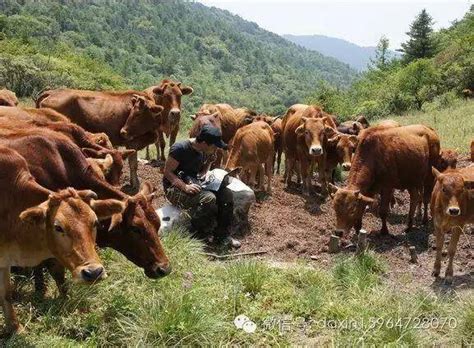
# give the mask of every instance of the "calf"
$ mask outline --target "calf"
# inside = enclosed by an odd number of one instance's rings
[[[343,171],[349,171],[351,167],[352,157],[357,147],[358,141],[357,136],[340,133],[334,130],[332,135],[329,131],[327,143],[327,156],[326,173],[326,177],[331,177],[332,184],[334,181],[334,172],[337,165],[341,164]]]
[[[271,194],[271,183],[273,168],[274,144],[273,132],[271,128],[267,123],[261,121],[250,124],[239,129],[236,134],[231,144],[231,150],[226,165],[226,170],[230,171],[242,166],[242,178],[244,182],[251,185],[255,184],[257,172],[259,176],[259,190],[264,190],[264,171],[267,178],[267,192]]]
[[[279,174],[280,172],[281,156],[283,151],[282,144],[282,121],[280,117],[272,117],[265,114],[258,115],[247,119],[248,123],[263,121],[270,125],[271,129],[273,130],[274,136],[274,148],[273,171]]]
[[[444,173],[440,173],[437,169],[433,167],[433,174],[436,178],[436,182],[431,199],[431,210],[436,238],[436,257],[433,272],[433,276],[438,277],[440,273],[442,253],[444,242],[446,232],[452,231],[450,243],[448,249],[448,263],[445,275],[445,281],[451,284],[453,276],[453,261],[459,239],[465,225],[470,223],[474,223],[474,167],[470,167],[459,169],[449,169]]]
[[[356,136],[364,129],[368,128],[370,125],[366,118],[363,116],[358,116],[355,121],[346,121],[337,126],[337,129],[339,132],[351,135],[356,135]]]
[[[25,160],[19,153],[6,147],[0,146],[0,165],[2,176],[0,183],[1,196],[0,205],[0,292],[7,333],[19,332],[21,328],[13,308],[11,300],[10,267],[15,266],[28,267],[35,266],[45,259],[55,257],[60,263],[71,271],[74,280],[82,282],[91,283],[102,279],[106,276],[105,271],[95,250],[96,228],[99,224],[98,220],[106,219],[123,211],[124,207],[122,202],[115,200],[97,200],[96,194],[89,190],[79,191],[70,188],[54,193],[38,184],[31,175]]]

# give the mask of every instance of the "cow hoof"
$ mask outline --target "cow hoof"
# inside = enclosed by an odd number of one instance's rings
[[[13,335],[18,335],[24,333],[24,327],[20,324],[18,324],[13,326],[7,327],[0,333],[0,338],[9,338]]]

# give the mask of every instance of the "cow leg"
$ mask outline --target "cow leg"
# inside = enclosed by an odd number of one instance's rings
[[[424,225],[428,223],[428,207],[430,203],[432,193],[434,184],[434,179],[432,175],[430,169],[428,177],[425,181],[423,188],[423,199],[424,209],[422,223]]]
[[[43,263],[33,268],[35,292],[40,296],[43,297],[46,295],[46,280],[45,282]]]
[[[444,244],[445,234],[443,226],[439,226],[435,221],[434,225],[434,229],[436,238],[436,252],[435,261],[433,269],[432,276],[437,277],[439,276],[441,267],[442,253],[443,248]]]
[[[259,164],[258,167],[258,177],[259,175],[258,182],[258,190],[261,191],[265,191],[264,183],[265,177],[265,172],[263,164]]]
[[[248,185],[255,188],[256,186],[256,177],[258,169],[258,167],[254,165],[252,165],[249,169],[250,173],[248,182],[249,181]]]
[[[270,194],[271,194],[272,181],[273,169],[273,160],[274,159],[270,158],[265,165],[266,174],[268,182],[267,183],[267,193]]]
[[[452,232],[450,242],[448,248],[448,264],[446,269],[445,278],[445,282],[449,284],[451,284],[453,280],[453,261],[456,251],[458,242],[462,231],[462,227],[460,226],[456,226],[452,228]]]
[[[46,261],[46,266],[50,274],[53,278],[61,295],[64,296],[66,295],[68,290],[67,285],[65,281],[65,268],[55,259],[51,259]]]
[[[8,335],[22,331],[22,327],[19,323],[15,312],[12,303],[12,289],[10,281],[10,269],[7,267],[3,268],[0,268],[0,294],[2,302],[2,307],[4,315],[6,328],[5,329],[5,333]]]
[[[328,191],[327,188],[326,171],[326,167],[325,163],[326,161],[325,157],[321,157],[323,158],[318,159],[318,166],[319,178],[321,186],[321,190],[323,195],[326,195]]]
[[[160,131],[159,133],[158,131],[158,140],[155,144],[155,145],[157,152],[157,161],[161,161],[160,160],[164,162],[166,160],[165,155],[165,151],[166,143],[164,135],[164,133]]]
[[[280,168],[281,162],[282,151],[280,150],[278,150],[276,155],[277,157],[277,173],[279,176],[280,172]]]
[[[291,183],[292,174],[295,163],[295,159],[293,158],[287,158],[286,161],[284,178],[286,182],[286,183],[288,187]]]
[[[391,189],[387,189],[389,190],[383,190],[381,193],[381,200],[379,210],[379,214],[382,221],[382,225],[381,232],[382,235],[387,235],[389,234],[387,224],[387,218],[389,210],[390,201],[393,194],[393,190]]]
[[[131,188],[133,192],[137,191],[139,187],[139,181],[137,172],[138,168],[138,162],[137,153],[133,153],[135,154],[130,155],[128,159],[129,163],[130,171],[130,182]]]
[[[418,189],[413,189],[409,191],[410,197],[410,204],[408,217],[407,226],[406,232],[410,231],[413,226],[413,220],[415,213],[416,208],[417,208],[419,203],[421,200],[420,194]]]
[[[311,163],[305,159],[304,159],[300,161],[300,170],[303,182],[303,195],[305,195],[309,196],[311,187]]]
[[[169,146],[171,146],[175,143],[177,135],[178,129],[176,129],[171,132],[170,137]]]

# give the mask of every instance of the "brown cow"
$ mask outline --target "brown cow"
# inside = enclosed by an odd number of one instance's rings
[[[30,170],[35,179],[43,186],[54,191],[69,187],[73,187],[77,189],[91,189],[102,199],[118,199],[126,205],[123,214],[116,214],[110,222],[108,221],[98,229],[97,244],[101,247],[111,247],[125,255],[129,260],[145,270],[145,274],[149,277],[156,278],[166,275],[170,272],[169,261],[161,244],[158,234],[160,226],[160,221],[151,203],[154,196],[150,186],[145,184],[141,192],[134,196],[127,195],[98,177],[87,162],[86,158],[79,148],[67,137],[59,133],[43,128],[32,128],[12,130],[0,128],[0,144],[16,150],[26,159]]]
[[[125,146],[131,149],[139,150],[156,141],[156,131],[162,122],[161,113],[163,107],[158,105],[144,93],[136,91],[117,92],[95,91],[63,89],[45,91],[41,94],[36,102],[36,106],[52,108],[66,116],[73,122],[90,132],[107,134],[114,146]],[[137,173],[138,163],[136,154],[129,157],[131,186],[133,191],[138,189],[139,181]]]
[[[271,194],[271,183],[273,168],[274,146],[274,141],[273,132],[270,126],[266,122],[261,121],[252,123],[241,128],[237,131],[231,144],[231,150],[226,165],[226,170],[231,171],[241,166],[242,180],[247,184],[252,185],[256,184],[256,176],[258,171],[259,179],[258,189],[264,191],[264,172],[267,177],[267,192]]]
[[[443,172],[448,169],[456,169],[457,165],[458,157],[459,155],[457,151],[452,149],[441,149],[440,154],[440,156],[438,162],[436,166],[436,169],[442,172]]]
[[[11,91],[7,89],[1,89],[0,92],[0,106],[2,106],[13,107],[18,105],[18,100],[14,92]]]
[[[107,179],[107,178],[113,165],[113,159],[111,155],[107,154],[105,158],[106,159],[96,158],[87,158],[87,162],[89,163],[93,170],[101,179],[109,181]]]
[[[392,195],[394,189],[407,189],[410,194],[410,209],[408,217],[408,230],[413,226],[413,217],[417,204],[420,199],[420,193],[424,192],[425,209],[431,196],[433,184],[433,178],[430,167],[437,163],[440,149],[438,135],[426,126],[416,125],[402,127],[384,128],[373,127],[365,130],[359,139],[359,143],[353,159],[347,186],[340,189],[333,185],[329,185],[334,194],[333,204],[336,214],[337,228],[348,231],[354,226],[357,232],[362,226],[362,219],[366,206],[375,202],[373,196],[377,193],[381,193],[380,214],[382,221],[382,234],[388,234],[388,230],[386,220]],[[426,208],[423,223],[427,222],[427,210]]]
[[[10,266],[28,267],[35,266],[47,258],[55,257],[60,263],[71,271],[74,280],[91,284],[106,277],[105,271],[95,250],[95,238],[98,221],[123,212],[124,204],[117,200],[97,200],[97,196],[91,190],[79,191],[69,188],[55,193],[39,185],[30,174],[26,161],[17,151],[1,146],[0,151],[0,164],[2,175],[0,183],[1,196],[0,205],[1,216],[0,221],[0,292],[7,333],[19,332],[21,328],[11,302]]]
[[[327,135],[334,133],[336,126],[332,117],[325,116],[322,110],[318,106],[297,104],[289,108],[282,121],[283,133],[283,149],[285,153],[286,162],[284,178],[288,185],[290,183],[294,168],[301,175],[303,179],[303,192],[308,195],[311,185],[311,173],[314,163],[318,162],[319,179],[322,185],[322,191],[326,192],[326,177]]]
[[[449,259],[445,275],[445,281],[451,284],[453,276],[453,260],[459,239],[465,225],[470,223],[474,223],[474,167],[470,167],[459,169],[449,169],[444,173],[440,173],[437,169],[433,167],[433,173],[436,178],[436,183],[432,194],[431,203],[431,210],[436,238],[436,257],[433,270],[433,276],[438,277],[440,273],[442,252],[444,244],[445,233],[451,231],[452,233],[450,243],[448,247],[448,255]]]
[[[234,108],[228,104],[203,104],[195,115],[191,115],[191,119],[195,120],[204,115],[208,115],[216,113],[219,115],[220,120],[221,124],[222,138],[225,143],[230,143],[241,124],[240,125],[241,120],[237,118]]]
[[[327,134],[328,138],[327,143],[327,152],[326,173],[326,177],[331,177],[332,184],[334,181],[334,171],[337,165],[341,164],[342,169],[345,171],[349,171],[351,167],[352,157],[357,147],[358,141],[357,136],[353,135],[344,134],[334,130],[333,134]]]
[[[278,175],[280,172],[281,156],[283,151],[282,142],[282,121],[280,117],[272,117],[265,114],[254,116],[251,120],[251,122],[256,122],[263,121],[269,124],[274,133],[274,157],[273,164],[274,170]]]
[[[81,148],[85,155],[99,160],[109,155],[112,157],[113,161],[112,165],[107,172],[106,180],[114,186],[119,186],[123,167],[123,161],[129,156],[135,154],[135,150],[120,150],[110,149],[98,144],[98,142],[102,143],[107,142],[107,136],[99,133],[98,134],[86,132],[79,126],[68,121],[51,121],[51,111],[54,115],[54,119],[58,119],[57,116],[62,116],[53,110],[49,109],[36,109],[4,107],[0,107],[0,123],[4,128],[35,127],[44,127],[61,133],[67,136],[77,144]]]
[[[156,104],[163,107],[163,120],[157,132],[158,136],[158,140],[155,144],[157,153],[157,160],[162,160],[163,162],[166,160],[164,151],[166,146],[165,135],[169,138],[169,146],[173,145],[176,141],[176,137],[179,131],[179,126],[181,114],[181,97],[184,95],[189,95],[193,92],[193,88],[189,86],[183,86],[180,82],[167,79],[163,79],[158,86],[153,86],[148,88],[144,91],[148,96],[150,98],[154,100]]]

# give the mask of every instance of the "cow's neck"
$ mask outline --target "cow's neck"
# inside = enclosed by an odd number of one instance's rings
[[[374,174],[373,161],[369,159],[369,160],[364,161],[357,156],[353,159],[353,163],[349,175],[347,188],[351,190],[360,190],[362,194],[372,193],[374,181]]]

